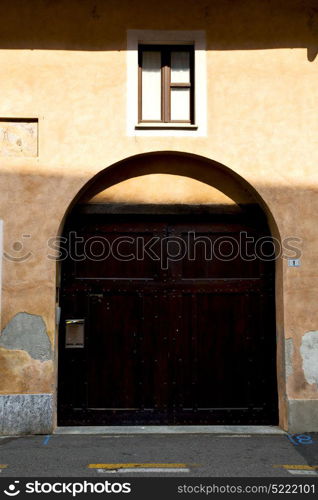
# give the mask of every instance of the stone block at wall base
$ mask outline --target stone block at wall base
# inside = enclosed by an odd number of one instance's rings
[[[12,395],[0,395],[0,435],[46,434],[52,433],[54,429],[53,423],[54,413],[54,394],[14,394]],[[318,432],[318,400],[299,400],[294,399],[288,401],[288,432],[293,433],[314,432]]]
[[[11,395],[0,395],[0,435],[7,435],[40,434],[47,434],[53,432],[53,414],[54,396],[51,394],[15,394]]]
[[[301,400],[295,399],[293,400],[289,400],[288,405],[288,423],[289,421],[288,431],[292,433],[314,432],[318,432],[318,400]]]

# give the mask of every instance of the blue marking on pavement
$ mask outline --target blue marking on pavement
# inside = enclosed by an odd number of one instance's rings
[[[310,435],[302,434],[288,434],[287,436],[291,443],[297,446],[300,444],[302,445],[313,444],[314,442],[311,436]]]
[[[47,435],[44,439],[43,441],[43,445],[47,445],[51,437],[51,435]]]

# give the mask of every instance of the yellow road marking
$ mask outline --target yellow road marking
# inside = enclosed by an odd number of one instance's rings
[[[88,468],[95,469],[112,469],[133,468],[188,468],[187,464],[181,463],[174,463],[170,464],[164,463],[121,463],[119,464],[90,464],[89,463]]]
[[[318,465],[313,466],[305,465],[274,465],[273,467],[277,468],[281,468],[293,470],[318,470]]]

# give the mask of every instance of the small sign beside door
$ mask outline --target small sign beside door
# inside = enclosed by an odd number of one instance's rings
[[[84,348],[84,329],[85,319],[66,319],[65,322],[65,348]]]
[[[301,263],[300,259],[288,259],[288,267],[300,267]]]

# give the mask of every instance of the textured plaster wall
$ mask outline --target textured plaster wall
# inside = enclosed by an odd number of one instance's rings
[[[6,326],[0,336],[0,394],[31,393],[44,393],[52,391],[53,387],[52,380],[53,371],[52,352],[51,344],[46,331],[46,327],[42,318],[34,315],[23,313],[17,313]]]
[[[302,339],[301,349],[301,354],[303,361],[303,369],[306,380],[308,384],[313,384],[318,386],[318,331],[306,332]]]
[[[0,157],[0,218],[4,220],[4,246],[7,257],[4,261],[3,283],[2,328],[23,311],[43,318],[54,351],[56,264],[47,258],[47,239],[59,233],[66,211],[81,188],[97,173],[116,162],[134,155],[157,151],[179,151],[203,156],[224,164],[249,182],[263,199],[276,222],[282,238],[296,236],[302,239],[302,264],[300,268],[288,268],[285,262],[278,264],[278,366],[282,425],[286,425],[285,405],[286,397],[299,400],[318,399],[317,384],[309,377],[302,344],[304,334],[318,329],[317,295],[318,291],[318,228],[316,222],[318,210],[318,57],[318,9],[315,1],[189,0],[171,0],[167,2],[125,1],[61,0],[52,3],[41,0],[3,0],[0,5],[1,118],[38,118],[38,158]],[[126,43],[127,29],[205,30],[207,46],[207,92],[208,120],[206,137],[127,137],[126,132]],[[0,348],[6,368],[3,393],[30,392],[52,392],[55,381],[50,362],[32,358],[24,346],[20,349]],[[292,340],[287,389],[283,337]],[[148,200],[157,195],[159,176],[156,182],[145,181]],[[313,347],[305,341],[305,357]],[[127,199],[133,184],[127,183]]]

